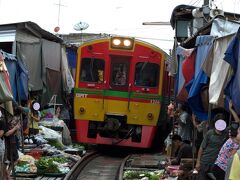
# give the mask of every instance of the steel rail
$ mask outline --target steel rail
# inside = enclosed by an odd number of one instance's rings
[[[94,151],[95,152],[92,152],[82,157],[72,168],[65,177],[64,180],[76,180],[79,174],[88,163],[93,159],[100,155],[98,152]]]
[[[124,169],[126,162],[131,156],[132,155],[128,155],[128,156],[124,158],[120,166],[118,173],[119,175],[118,174],[118,179],[116,180],[123,180]]]

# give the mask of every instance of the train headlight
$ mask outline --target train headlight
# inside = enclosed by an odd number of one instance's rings
[[[154,117],[152,113],[148,113],[147,116],[148,121],[149,120],[153,120]]]
[[[112,43],[114,44],[112,45],[119,46],[121,44],[121,40],[116,38],[114,39],[113,39]]]
[[[84,107],[80,107],[79,111],[81,115],[82,114],[85,113],[85,108]]]
[[[134,38],[124,37],[111,37],[110,46],[112,49],[127,50],[132,50],[134,46]]]
[[[131,46],[132,43],[131,42],[129,39],[125,39],[123,42],[124,46],[128,47]]]

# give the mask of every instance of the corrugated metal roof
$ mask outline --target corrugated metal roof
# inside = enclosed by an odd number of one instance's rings
[[[3,30],[5,31],[0,31],[0,42],[14,42],[15,40],[16,30]]]
[[[39,38],[44,38],[44,39],[60,43],[64,42],[63,41],[63,40],[57,36],[41,28],[40,26],[33,22],[29,21],[25,22],[22,22],[6,24],[0,24],[0,31],[14,30],[23,29],[28,31],[33,34]]]

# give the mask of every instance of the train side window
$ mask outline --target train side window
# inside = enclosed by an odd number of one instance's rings
[[[136,64],[135,69],[135,78],[134,82],[135,86],[152,87],[157,87],[158,85],[159,78],[160,66],[158,64],[146,62],[140,62]]]
[[[83,58],[81,62],[80,79],[83,82],[103,83],[104,79],[104,75],[105,61],[101,59],[89,58]]]

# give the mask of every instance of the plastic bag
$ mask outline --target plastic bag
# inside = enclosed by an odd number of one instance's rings
[[[49,139],[57,139],[61,144],[62,142],[62,135],[60,133],[49,128],[47,128],[43,126],[39,126],[39,127],[42,131],[43,135],[44,138],[48,140]]]

